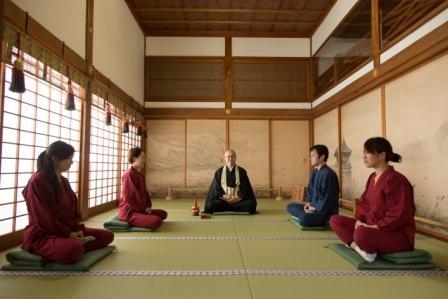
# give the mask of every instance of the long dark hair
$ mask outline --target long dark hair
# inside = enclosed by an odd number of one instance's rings
[[[61,193],[59,182],[57,177],[55,171],[54,163],[52,158],[56,158],[58,160],[62,160],[67,159],[74,154],[75,150],[71,145],[62,141],[57,141],[52,143],[49,147],[38,156],[37,163],[37,171],[41,171],[45,173],[48,177],[55,193],[57,195]]]
[[[385,153],[385,158],[386,162],[390,162],[388,161],[400,163],[402,159],[400,155],[396,153],[394,153],[391,145],[389,141],[386,139],[382,137],[373,137],[368,139],[367,139],[364,144],[364,150],[369,153],[374,154],[379,154],[383,152]]]

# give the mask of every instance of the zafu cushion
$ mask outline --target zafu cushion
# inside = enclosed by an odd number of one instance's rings
[[[385,256],[383,255],[378,255],[374,262],[370,263],[364,260],[356,251],[351,248],[347,247],[343,244],[337,243],[333,243],[328,246],[338,254],[351,263],[359,270],[412,270],[435,269],[437,266],[429,260],[420,258],[422,253],[427,257],[428,252],[418,249],[411,251],[395,253],[393,254],[396,259],[400,259],[400,256],[406,256],[405,261],[395,262],[382,258]]]
[[[239,211],[221,211],[219,212],[214,212],[213,215],[250,215],[250,213],[249,212]]]
[[[147,232],[152,231],[152,230],[148,228],[132,227],[126,222],[119,219],[117,214],[115,214],[105,221],[103,225],[104,228],[115,232]]]
[[[28,252],[22,249],[14,250],[7,253],[6,258],[9,264],[3,265],[1,269],[7,271],[88,271],[90,267],[102,259],[117,248],[114,246],[107,246],[97,250],[86,252],[77,262],[69,264],[63,264],[45,261],[45,259],[37,255]]]
[[[299,228],[299,229],[304,230],[331,230],[331,228],[328,224],[323,226],[306,227],[301,225],[300,224],[298,219],[294,217],[290,217],[288,220]]]

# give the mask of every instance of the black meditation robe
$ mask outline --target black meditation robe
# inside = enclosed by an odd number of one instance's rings
[[[230,204],[221,198],[225,193],[221,185],[221,179],[223,170],[223,166],[216,170],[207,197],[204,211],[207,213],[211,213],[223,211],[229,211],[248,212],[252,214],[256,212],[257,202],[246,171],[238,165],[240,182],[238,194],[237,194],[241,199],[238,203]],[[227,185],[229,187],[236,188],[236,166],[231,171],[225,166],[226,172]]]

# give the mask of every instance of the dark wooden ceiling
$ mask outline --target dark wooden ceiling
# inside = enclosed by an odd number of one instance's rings
[[[146,36],[213,36],[258,37],[309,37],[313,34],[336,1],[332,0],[125,0],[129,8]]]

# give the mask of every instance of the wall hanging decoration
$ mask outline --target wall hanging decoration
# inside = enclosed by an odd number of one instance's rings
[[[75,110],[76,109],[75,104],[75,100],[73,91],[72,84],[69,74],[69,68],[67,65],[67,73],[68,83],[67,92],[67,96],[65,104],[65,109],[71,111]]]
[[[126,115],[122,123],[122,133],[128,133],[129,131],[129,123],[126,117]]]
[[[126,110],[126,106],[124,106],[123,113],[122,129],[122,133],[128,133],[129,131],[129,122],[127,116]]]
[[[143,130],[144,129],[142,123],[139,121],[137,124],[137,136],[142,136]]]
[[[112,125],[112,114],[110,110],[110,106],[108,102],[107,101],[103,102],[105,103],[105,124],[108,126]]]
[[[12,72],[11,81],[9,88],[10,91],[18,93],[24,93],[26,89],[25,88],[25,82],[23,68],[23,60],[20,56],[20,33],[17,32],[16,41],[17,53],[12,52],[15,55],[16,59],[13,64]]]

